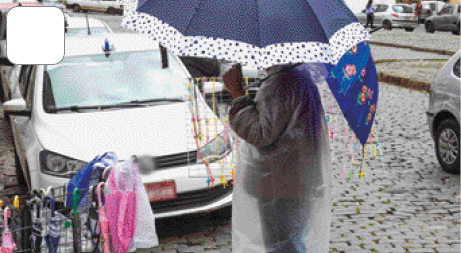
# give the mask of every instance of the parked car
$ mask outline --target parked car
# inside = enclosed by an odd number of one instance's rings
[[[458,51],[444,66],[437,74],[432,83],[429,104],[426,114],[431,135],[434,141],[437,158],[443,169],[449,173],[460,174],[460,156],[459,152],[460,148],[460,84],[461,80],[460,75],[460,63],[461,51]]]
[[[86,11],[102,12],[110,14],[114,14],[119,13],[123,14],[123,8],[124,4],[123,0],[64,0],[65,7],[71,9],[75,12],[88,12]]]
[[[2,103],[6,101],[10,98],[10,92],[9,88],[7,84],[7,77],[11,70],[12,63],[8,60],[6,52],[6,19],[7,15],[10,10],[20,4],[23,6],[42,6],[42,4],[32,0],[26,1],[21,1],[13,3],[6,3],[0,4],[0,86],[1,84],[0,93],[0,99]]]
[[[86,17],[70,17],[66,19],[68,24],[66,33],[66,37],[75,36],[83,36],[88,35],[88,24],[89,22],[90,30],[90,34],[93,35],[111,34],[113,32],[109,26],[104,22],[97,19],[89,18],[87,23]]]
[[[220,120],[216,118],[200,93],[195,88],[195,102],[191,103],[188,87],[190,75],[178,57],[167,52],[168,61],[163,60],[157,43],[143,34],[112,34],[101,36],[65,37],[65,56],[60,63],[53,65],[15,66],[10,77],[14,98],[4,104],[5,117],[11,121],[16,150],[17,173],[22,177],[21,181],[34,189],[61,186],[65,184],[79,169],[96,156],[111,151],[116,153],[121,163],[133,155],[151,155],[156,166],[142,171],[142,182],[147,186],[167,191],[176,191],[176,198],[150,203],[157,218],[214,210],[232,204],[232,179],[231,168],[224,168],[223,174],[220,162],[230,163],[233,158],[232,153],[233,140],[229,138]],[[199,117],[209,116],[213,125],[207,129],[201,124],[200,131],[212,137],[197,146],[192,131],[192,115],[188,106],[200,108],[195,113]],[[207,181],[208,171],[204,159],[208,161],[212,176],[216,179],[215,186],[210,188]],[[230,181],[224,188],[219,179],[222,174]],[[168,62],[168,67],[163,68],[162,62]],[[197,155],[200,149],[201,159]],[[166,181],[172,184],[161,184]]]
[[[460,25],[461,5],[448,4],[443,7],[441,11],[435,15],[432,16],[426,20],[425,24],[425,28],[427,33],[433,33],[436,31],[451,31],[455,35],[460,35]]]
[[[383,26],[386,30],[392,30],[392,28],[404,28],[408,32],[412,32],[418,25],[418,21],[413,8],[409,5],[403,4],[391,4],[393,5],[385,4],[375,4],[374,20],[373,25]],[[361,12],[355,14],[361,24],[366,24],[367,20],[366,10],[365,9]]]

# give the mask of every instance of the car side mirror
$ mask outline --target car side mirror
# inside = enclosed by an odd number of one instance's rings
[[[18,99],[13,99],[8,101],[3,104],[4,110],[4,115],[6,116],[10,115],[17,116],[25,116],[30,117],[31,115],[31,110],[27,108],[27,106],[26,101],[22,98],[16,98]]]
[[[213,82],[204,82],[203,87],[204,90],[206,94],[212,94],[213,92]],[[222,92],[224,89],[224,84],[220,82],[214,82],[214,91],[215,93]]]

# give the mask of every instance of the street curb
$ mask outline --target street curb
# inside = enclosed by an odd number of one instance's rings
[[[448,61],[448,59],[382,59],[378,60],[374,60],[375,64],[386,63],[403,62],[417,62],[432,61],[436,61],[434,62],[441,61]]]
[[[411,46],[397,44],[391,43],[379,42],[369,41],[370,44],[389,47],[404,48],[410,49],[414,51],[419,51],[432,53],[436,53],[442,55],[447,55],[452,56],[457,52],[455,52],[448,50],[441,50],[435,49],[423,48]]]
[[[398,86],[418,91],[422,92],[423,91],[430,93],[430,88],[431,84],[429,83],[423,82],[408,78],[390,75],[383,72],[377,72],[379,81],[389,83]]]

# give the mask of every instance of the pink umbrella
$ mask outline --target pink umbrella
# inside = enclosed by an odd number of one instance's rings
[[[99,184],[98,184],[97,188],[98,202],[98,206],[99,220],[101,232],[101,237],[103,248],[103,252],[106,253],[110,253],[110,248],[109,225],[109,221],[107,218],[105,210],[103,204],[101,200],[101,190],[100,188],[106,184],[103,182]]]
[[[16,246],[11,233],[8,228],[8,220],[11,216],[11,211],[9,207],[6,207],[4,211],[4,231],[2,237],[3,235],[2,245],[0,248],[0,253],[11,253],[18,248]]]
[[[112,170],[108,180],[107,185],[111,191],[105,198],[105,203],[106,213],[109,224],[110,234],[112,238],[112,245],[116,253],[125,253],[129,248],[131,242],[135,234],[136,208],[136,197],[135,184],[132,177],[131,169],[126,170],[118,166],[117,168]]]

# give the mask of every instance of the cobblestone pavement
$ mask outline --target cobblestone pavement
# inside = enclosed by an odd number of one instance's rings
[[[394,44],[402,45],[439,50],[446,50],[455,52],[459,50],[461,44],[459,35],[454,35],[450,32],[436,32],[433,34],[429,34],[424,32],[424,28],[421,24],[414,32],[406,32],[402,29],[394,29],[390,31],[383,29],[371,34],[371,42],[391,43]]]

